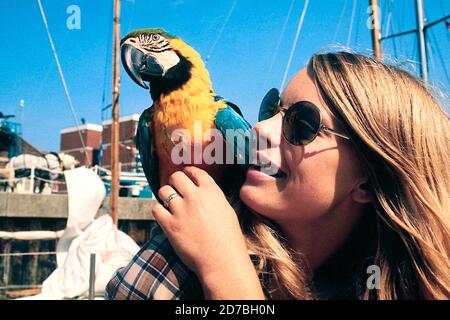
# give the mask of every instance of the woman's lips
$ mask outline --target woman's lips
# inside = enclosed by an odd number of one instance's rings
[[[281,178],[286,177],[286,172],[281,169],[281,166],[278,165],[274,162],[269,159],[266,155],[261,152],[257,152],[256,156],[257,162],[257,163],[252,166],[253,169],[258,171],[269,176],[277,178]]]
[[[279,179],[284,179],[287,175],[281,171],[277,171],[274,175],[270,175],[264,172],[263,168],[256,166],[251,166],[248,170],[246,175],[247,181],[260,181],[262,182],[271,180],[272,181]]]
[[[285,172],[278,166],[271,161],[266,157],[259,152],[258,151],[257,158],[257,164],[251,166],[247,172],[247,179],[255,180],[260,181],[266,180],[281,179],[285,178],[287,176]]]

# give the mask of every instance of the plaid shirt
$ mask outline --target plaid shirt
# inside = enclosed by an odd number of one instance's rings
[[[105,298],[108,300],[123,300],[127,299],[136,300],[196,300],[204,298],[201,285],[195,274],[187,268],[175,253],[163,231],[157,223],[155,222],[150,231],[150,239],[133,258],[127,266],[119,269],[109,282],[106,288]],[[270,298],[270,294],[266,291],[268,279],[264,276],[260,277],[266,297]],[[253,262],[257,263],[258,260],[256,256],[251,256]]]

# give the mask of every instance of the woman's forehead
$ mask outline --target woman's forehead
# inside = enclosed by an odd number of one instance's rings
[[[300,101],[308,101],[313,103],[319,108],[321,112],[325,122],[331,122],[331,119],[334,118],[329,109],[325,104],[323,100],[320,96],[318,89],[315,84],[313,80],[308,74],[307,68],[303,68],[292,78],[281,95],[281,99],[284,105],[288,107],[294,103]]]
[[[314,83],[307,73],[305,68],[301,70],[291,79],[281,95],[281,98],[285,104],[285,105],[289,105],[297,101],[306,100],[310,101],[316,104],[318,98],[315,87]]]

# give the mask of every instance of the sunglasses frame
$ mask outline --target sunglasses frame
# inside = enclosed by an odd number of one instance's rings
[[[318,136],[321,131],[324,131],[335,135],[347,140],[352,140],[348,136],[324,125],[323,122],[322,115],[319,108],[311,102],[307,101],[300,101],[296,102],[289,107],[281,107],[280,105],[282,101],[280,97],[279,92],[276,88],[271,88],[273,89],[269,90],[262,100],[259,113],[258,121],[269,119],[270,118],[261,119],[262,115],[261,113],[263,105],[267,105],[268,103],[265,104],[264,102],[270,93],[275,94],[276,90],[277,100],[276,104],[269,103],[278,111],[272,114],[271,118],[281,111],[283,111],[282,120],[282,127],[284,127],[285,126],[286,116],[289,112],[287,111],[292,108],[305,108],[301,104],[306,102],[311,105],[316,108],[319,116],[319,126],[314,135],[314,136],[305,143],[299,142],[294,142],[290,138],[286,137],[285,130],[282,128],[282,134],[285,140],[289,143],[293,145],[300,146],[304,146],[310,143]]]

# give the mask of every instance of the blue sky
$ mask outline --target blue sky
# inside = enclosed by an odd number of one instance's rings
[[[305,0],[294,0],[292,13],[286,24],[285,32],[280,36],[292,0],[269,1],[233,0],[210,1],[204,0],[122,0],[121,36],[131,30],[146,27],[161,27],[181,37],[200,52],[203,58],[212,53],[207,65],[216,92],[239,105],[251,123],[256,121],[259,102],[269,88],[280,86],[300,16]],[[2,48],[0,52],[0,111],[6,114],[16,114],[19,121],[19,100],[26,100],[23,115],[23,136],[40,149],[55,151],[59,149],[59,129],[74,125],[36,0],[0,0],[0,23]],[[110,112],[102,115],[101,108],[111,101],[111,70],[112,0],[42,0],[48,22],[78,118],[85,118],[87,122],[98,123],[110,116]],[[368,2],[364,0],[348,0],[311,0],[289,72],[289,78],[305,64],[313,53],[336,44],[349,46],[358,51],[368,53],[371,48],[370,30],[366,27]],[[450,66],[450,32],[440,23],[429,35],[431,52],[430,67],[430,80],[448,93]],[[409,30],[415,27],[414,0],[380,0],[384,35],[390,11],[392,13],[389,33]],[[149,94],[132,82],[121,67],[121,83],[120,116],[139,113],[150,104]],[[418,60],[415,36],[409,35],[397,40],[383,42],[384,54],[404,60]],[[426,17],[430,22],[450,13],[450,0],[424,0]],[[70,15],[66,11],[71,4],[80,7],[80,29],[68,30],[66,22]],[[353,27],[349,28],[353,10],[355,13]],[[235,3],[226,26],[224,21]],[[101,98],[106,91],[106,102]],[[280,40],[279,51],[275,50]]]

